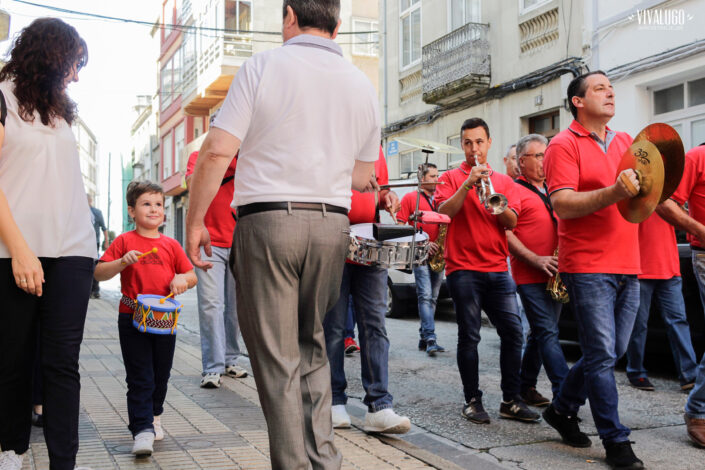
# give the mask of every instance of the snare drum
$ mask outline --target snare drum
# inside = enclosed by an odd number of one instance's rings
[[[172,298],[166,298],[164,304],[160,303],[160,299],[164,299],[164,296],[156,295],[138,295],[133,316],[133,326],[142,332],[164,335],[168,334],[175,335],[179,316],[182,307],[181,303]]]
[[[412,236],[403,237],[382,241],[374,240],[373,235],[373,223],[350,225],[350,241],[347,255],[347,259],[360,264],[390,269],[407,269],[424,264],[428,256],[428,235],[424,232],[417,233],[415,237],[415,243],[413,266],[410,266],[409,260],[412,244]]]

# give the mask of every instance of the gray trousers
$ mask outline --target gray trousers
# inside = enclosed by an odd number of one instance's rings
[[[326,312],[334,306],[338,298],[348,240],[345,232],[349,227],[348,218],[343,214],[296,211],[270,211],[251,214],[239,219],[233,241],[233,270],[235,276],[239,323],[249,353],[260,400],[268,426],[272,470],[338,470],[343,458],[335,446],[332,425],[330,371],[326,353],[322,322]]]

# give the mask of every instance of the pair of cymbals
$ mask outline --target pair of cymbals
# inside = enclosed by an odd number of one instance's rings
[[[617,176],[625,169],[634,169],[641,185],[637,195],[631,198],[622,200],[617,205],[620,213],[628,222],[639,223],[647,219],[653,212],[658,204],[669,198],[678,187],[684,171],[685,155],[683,144],[676,130],[672,127],[663,123],[655,123],[644,128],[636,137],[633,143],[623,156],[617,171]]]

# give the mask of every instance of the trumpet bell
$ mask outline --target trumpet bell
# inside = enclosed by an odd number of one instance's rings
[[[485,202],[485,207],[490,213],[494,215],[498,215],[504,212],[508,206],[508,202],[507,197],[500,193],[494,193],[489,196]]]
[[[634,169],[639,179],[640,188],[636,196],[618,202],[617,207],[623,218],[632,223],[639,223],[647,219],[653,212],[660,201],[664,188],[664,161],[657,147],[652,143],[646,140],[640,140],[634,142],[623,156],[617,171],[618,176],[624,169]]]

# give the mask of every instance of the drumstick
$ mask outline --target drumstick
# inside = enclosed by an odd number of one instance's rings
[[[138,260],[143,257],[149,254],[154,253],[156,254],[158,250],[157,247],[153,247],[151,250],[142,254],[137,257]],[[124,265],[127,263],[123,262],[120,264]]]
[[[174,295],[173,291],[172,293],[171,293],[167,296],[159,300],[160,304],[164,304],[166,300]]]

